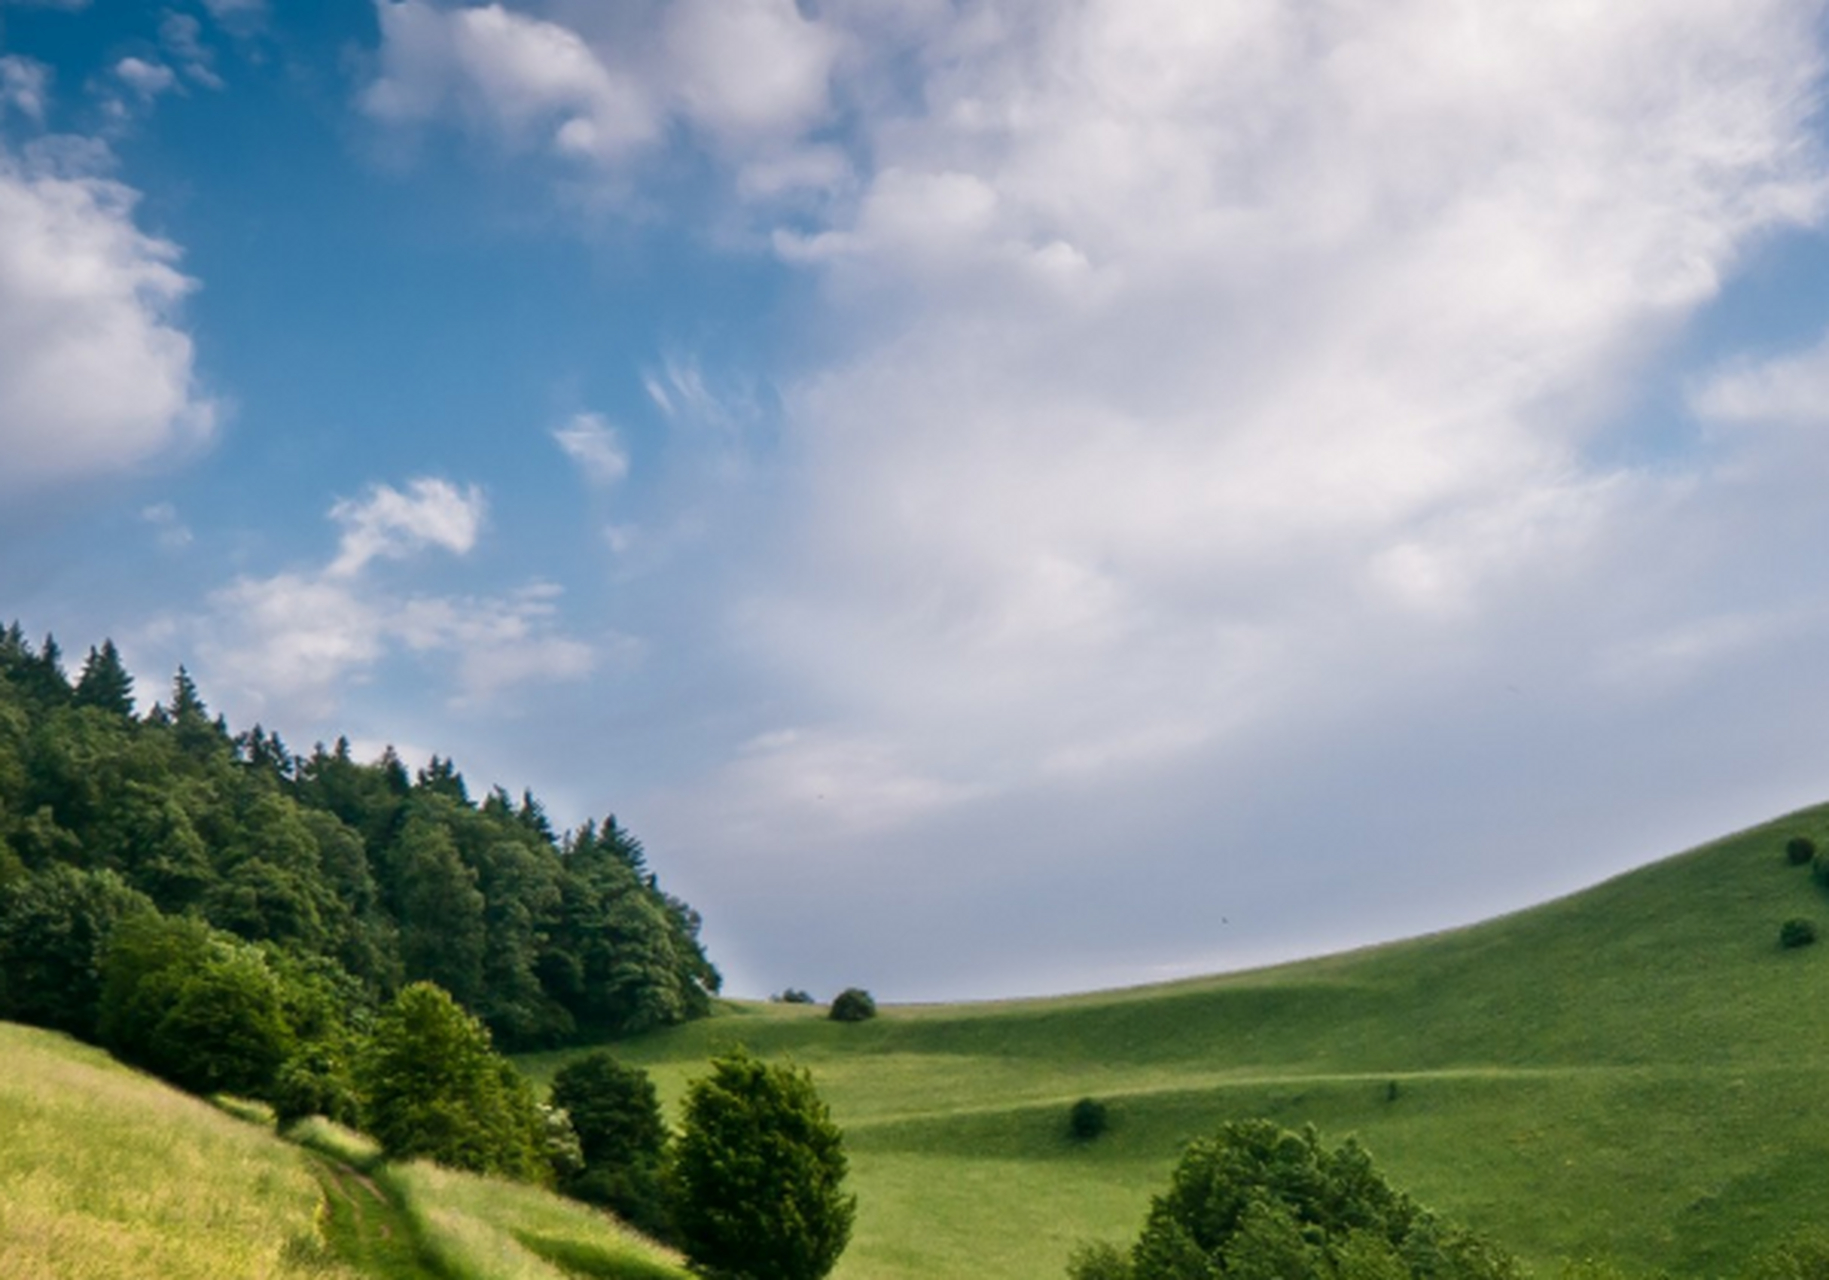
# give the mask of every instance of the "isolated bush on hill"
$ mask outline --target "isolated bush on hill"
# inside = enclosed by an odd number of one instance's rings
[[[877,1009],[873,997],[865,990],[853,987],[845,989],[832,1001],[829,1016],[832,1020],[842,1022],[859,1022],[876,1017]]]
[[[712,1061],[712,1075],[692,1082],[685,1101],[682,1131],[676,1148],[673,1209],[678,1241],[696,1265],[714,1275],[761,1280],[818,1280],[832,1269],[849,1240],[857,1202],[842,1189],[847,1169],[841,1134],[805,1071],[763,1063],[741,1049]]]
[[[775,1002],[793,1004],[808,1005],[816,1003],[815,998],[806,990],[790,987],[772,998]]]
[[[670,1235],[664,1188],[668,1133],[654,1085],[646,1072],[617,1062],[608,1052],[596,1051],[568,1061],[554,1076],[550,1093],[551,1104],[567,1113],[580,1146],[581,1168],[561,1182],[561,1189],[573,1197],[605,1206],[647,1234],[661,1238]]]
[[[1079,1141],[1090,1141],[1102,1135],[1107,1129],[1109,1122],[1108,1110],[1104,1102],[1088,1097],[1077,1100],[1069,1110],[1068,1125],[1070,1136]]]
[[[1813,922],[1804,918],[1792,918],[1783,923],[1780,930],[1779,939],[1781,947],[1785,949],[1793,949],[1813,944],[1817,939],[1817,931]]]
[[[1797,835],[1788,839],[1785,846],[1785,853],[1788,865],[1801,866],[1812,862],[1816,855],[1817,851],[1814,841],[1807,836]]]

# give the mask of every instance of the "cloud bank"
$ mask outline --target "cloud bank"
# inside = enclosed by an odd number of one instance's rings
[[[218,408],[197,383],[192,342],[179,309],[196,284],[178,268],[178,246],[143,231],[134,222],[135,190],[94,171],[92,149],[44,143],[23,155],[0,149],[0,454],[0,493],[18,493],[80,479],[121,473],[208,442],[215,430]],[[8,99],[27,114],[41,116],[46,77],[10,59],[5,74]]]

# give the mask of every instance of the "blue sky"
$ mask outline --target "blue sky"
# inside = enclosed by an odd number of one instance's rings
[[[1142,981],[1380,940],[1517,907],[1801,804],[1829,791],[1829,501],[1829,190],[1822,6],[1779,0],[1197,2],[1193,0],[528,0],[524,3],[0,0],[0,612],[75,649],[112,635],[152,699],[180,661],[236,726],[454,756],[473,786],[531,787],[564,823],[612,812],[644,838],[665,881],[706,913],[709,945],[740,993],[864,984],[889,1000],[997,995]]]

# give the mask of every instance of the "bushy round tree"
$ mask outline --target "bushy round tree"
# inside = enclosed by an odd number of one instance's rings
[[[875,1017],[877,1012],[875,1001],[868,991],[853,987],[840,992],[832,1002],[829,1015],[832,1020],[843,1022],[859,1022]]]
[[[713,1061],[711,1076],[692,1082],[685,1101],[684,1128],[676,1148],[674,1218],[678,1239],[693,1262],[714,1274],[756,1280],[818,1280],[830,1271],[849,1241],[856,1199],[842,1190],[847,1168],[841,1134],[805,1071],[763,1063],[741,1049]]]
[[[1813,922],[1804,918],[1792,918],[1782,923],[1780,931],[1780,946],[1785,949],[1793,949],[1813,944],[1817,939],[1817,930]]]
[[[390,1159],[425,1158],[454,1168],[497,1173],[533,1181],[545,1180],[547,1170],[539,1152],[546,1128],[530,1089],[511,1063],[494,1052],[488,1030],[434,983],[420,982],[407,985],[378,1017],[367,1045],[358,1057],[355,1074],[364,1129],[379,1142]]]
[[[1132,1280],[1202,1280],[1221,1275],[1238,1280],[1276,1280],[1290,1276],[1326,1276],[1359,1280],[1517,1280],[1518,1264],[1479,1237],[1445,1225],[1383,1180],[1364,1150],[1351,1140],[1329,1152],[1311,1128],[1297,1134],[1266,1120],[1228,1122],[1212,1137],[1191,1143],[1171,1176],[1169,1188],[1154,1198],[1142,1233],[1130,1251],[1127,1269],[1119,1270],[1111,1251],[1088,1253],[1075,1263],[1079,1280],[1125,1276]]]
[[[1817,852],[1816,845],[1810,837],[1801,835],[1794,835],[1787,840],[1785,847],[1786,858],[1789,865],[1801,866],[1812,862]]]

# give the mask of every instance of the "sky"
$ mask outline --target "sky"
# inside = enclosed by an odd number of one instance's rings
[[[1823,4],[1758,0],[526,0],[480,6],[431,0],[0,0],[0,616],[57,636],[70,661],[112,636],[151,705],[181,662],[233,727],[455,760],[473,790],[530,788],[562,825],[612,813],[643,840],[664,885],[703,911],[708,948],[738,995],[859,985],[892,1002],[1062,992],[1235,968],[1449,927],[1525,906],[1829,795],[1829,173]]]

